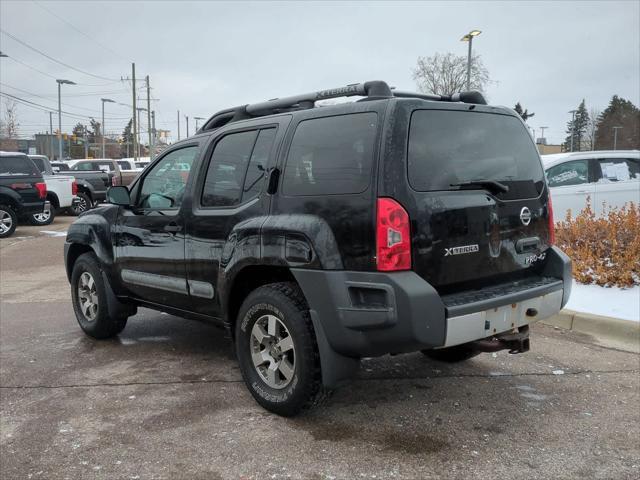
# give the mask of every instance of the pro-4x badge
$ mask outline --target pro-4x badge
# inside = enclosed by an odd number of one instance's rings
[[[447,248],[445,248],[445,257],[448,256],[464,254],[479,252],[479,247],[477,243],[472,245],[462,246]]]

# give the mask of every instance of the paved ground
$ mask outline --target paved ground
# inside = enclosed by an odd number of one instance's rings
[[[282,419],[259,408],[245,388],[220,329],[142,309],[116,340],[98,342],[85,337],[77,327],[70,305],[68,287],[62,266],[63,238],[42,234],[41,230],[64,231],[69,220],[61,216],[50,228],[21,227],[14,238],[0,241],[0,478],[203,479],[234,478],[386,479],[391,478],[640,478],[640,356],[593,345],[589,338],[538,324],[534,330],[531,352],[524,355],[488,354],[454,367],[433,362],[417,354],[366,360],[358,380],[336,392],[326,406],[294,419]]]

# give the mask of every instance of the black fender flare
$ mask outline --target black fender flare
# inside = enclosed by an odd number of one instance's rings
[[[21,196],[11,188],[1,185],[0,186],[0,203],[7,203],[14,206],[18,210],[23,202]]]

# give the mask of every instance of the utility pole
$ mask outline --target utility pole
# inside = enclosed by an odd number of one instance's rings
[[[155,116],[155,111],[151,111],[152,125],[152,130],[151,143],[150,160],[153,161],[155,152],[156,135]]]
[[[51,159],[53,159],[54,150],[53,145],[53,123],[52,118],[53,112],[49,111],[50,123],[50,127],[49,148],[49,154]]]
[[[101,138],[102,136],[102,145],[101,158],[106,158],[105,153],[105,137],[106,131],[105,127],[104,106],[105,103],[116,103],[115,101],[107,98],[101,98],[102,108],[102,124],[101,126],[102,132]]]
[[[186,138],[190,137],[189,136],[189,119],[188,115],[185,115],[186,123]]]
[[[177,136],[178,142],[180,139],[180,112],[178,109],[177,114]]]
[[[89,158],[88,153],[88,131],[86,126],[85,124],[83,131],[83,135],[84,153],[84,158]]]
[[[616,126],[612,127],[614,131],[614,139],[613,150],[617,150],[617,132],[618,130],[624,128],[621,126]]]
[[[132,63],[132,99],[133,101],[132,105],[133,109],[132,108],[133,115],[132,119],[133,127],[133,143],[134,162],[138,160],[138,154],[137,133],[138,125],[136,119],[137,110],[136,103],[136,98],[137,94],[136,89],[135,64],[136,63]]]
[[[139,107],[137,108],[138,120],[138,126],[142,125],[141,124],[140,119],[140,112],[147,110],[143,107]],[[139,150],[138,155],[140,157],[144,156],[141,154],[142,150],[142,144],[141,139],[138,139],[138,146]],[[140,134],[140,131],[137,133]]]
[[[567,112],[572,114],[571,134],[570,141],[570,152],[573,152],[574,150],[575,120],[575,114],[578,110],[570,110],[572,111]]]
[[[150,86],[149,75],[146,76],[147,99],[147,111],[148,133],[148,143],[150,151],[151,152],[152,142],[151,120],[150,97]],[[151,157],[151,153],[149,156]]]

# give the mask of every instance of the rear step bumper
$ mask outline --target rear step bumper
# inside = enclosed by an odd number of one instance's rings
[[[567,256],[555,247],[547,249],[547,262],[539,275],[529,280],[507,285],[497,285],[469,295],[466,300],[463,295],[441,297],[431,285],[412,271],[390,273],[291,269],[307,299],[321,354],[329,351],[345,357],[359,357],[416,351],[425,349],[446,347],[489,338],[510,332],[556,314],[568,301],[571,285],[571,263]]]

